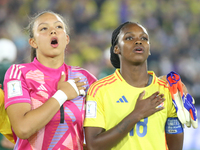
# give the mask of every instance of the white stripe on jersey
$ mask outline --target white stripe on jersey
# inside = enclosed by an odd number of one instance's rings
[[[19,70],[18,67],[18,65],[16,65],[16,68],[13,78],[16,78],[18,70]]]
[[[15,63],[12,67],[9,79],[11,79],[13,72],[13,71],[15,67]]]
[[[19,65],[15,65],[15,63],[12,67],[10,75],[10,77],[8,78],[13,79],[11,78],[16,79],[20,79],[22,73],[20,69],[26,66]],[[14,72],[14,70],[15,70],[15,71]],[[12,76],[13,76],[13,77],[12,78]]]

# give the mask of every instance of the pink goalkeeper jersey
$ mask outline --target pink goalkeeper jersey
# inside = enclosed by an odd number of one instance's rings
[[[62,70],[66,72],[66,80],[81,77],[81,81],[86,81],[86,92],[91,84],[96,81],[96,78],[84,69],[78,67],[74,67],[63,64],[60,68],[56,69],[49,68],[44,66],[38,62],[36,57],[33,62],[25,64],[16,65],[16,64],[13,65],[7,70],[4,81],[5,99],[5,109],[10,105],[17,103],[30,103],[33,110],[40,106],[48,100],[57,90],[57,84],[60,79]],[[33,135],[28,139],[24,140],[19,138],[15,136],[16,144],[14,150],[82,150],[83,148],[84,135],[83,134],[83,122],[85,115],[85,97],[79,96],[72,100],[66,101],[60,109],[46,126]]]

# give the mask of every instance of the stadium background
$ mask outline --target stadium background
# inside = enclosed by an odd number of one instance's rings
[[[8,39],[12,41],[16,47],[16,54],[10,53],[8,57],[12,55],[16,59],[1,59],[5,52],[6,47],[0,44],[0,83],[2,83],[4,74],[8,66],[13,63],[23,63],[30,62],[30,48],[28,44],[28,35],[24,30],[28,23],[28,18],[38,12],[45,10],[51,10],[61,14],[68,20],[71,32],[70,35],[71,39],[70,43],[67,47],[66,58],[66,63],[83,67],[87,69],[97,77],[100,78],[113,72],[114,68],[110,65],[109,58],[109,49],[112,31],[121,23],[128,20],[140,23],[146,27],[150,35],[151,51],[151,55],[148,60],[148,66],[149,70],[153,70],[158,76],[167,74],[172,70],[180,74],[183,82],[187,85],[188,91],[192,94],[196,101],[196,105],[199,109],[199,115],[200,113],[200,49],[200,32],[200,7],[200,0],[180,0],[176,1],[164,0],[153,0],[149,1],[143,0],[138,1],[128,0],[0,0],[0,42],[3,39]],[[184,150],[200,150],[200,127],[195,130],[191,128],[189,129],[185,128]]]

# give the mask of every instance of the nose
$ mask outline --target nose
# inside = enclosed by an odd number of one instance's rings
[[[143,43],[139,40],[138,40],[134,43],[137,45],[141,45]]]
[[[50,34],[56,34],[56,31],[54,30],[52,30]]]

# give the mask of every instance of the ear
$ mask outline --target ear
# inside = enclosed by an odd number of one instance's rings
[[[29,40],[29,44],[34,48],[37,49],[38,47],[36,43],[34,38],[30,38]]]
[[[70,42],[70,38],[68,34],[66,34],[66,38],[67,44]]]
[[[118,45],[115,45],[113,52],[116,54],[121,54],[120,50]]]

